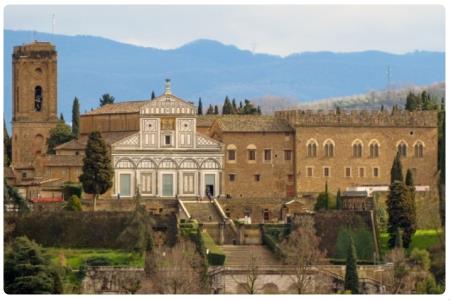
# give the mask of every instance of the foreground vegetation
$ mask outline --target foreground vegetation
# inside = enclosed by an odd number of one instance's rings
[[[408,252],[411,252],[415,248],[422,250],[426,250],[431,248],[437,246],[441,241],[440,235],[442,235],[442,230],[437,231],[433,229],[420,229],[416,231],[414,235],[413,235],[411,244],[408,249]],[[380,234],[380,249],[382,257],[388,250],[388,243],[389,235],[386,231]]]

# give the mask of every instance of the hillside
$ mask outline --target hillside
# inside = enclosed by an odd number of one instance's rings
[[[410,85],[427,85],[444,80],[444,53],[426,52],[417,52],[400,55],[372,51],[349,53],[311,52],[295,54],[285,57],[263,54],[256,54],[211,40],[198,40],[172,50],[139,47],[98,37],[86,36],[71,36],[4,30],[4,78],[5,119],[11,121],[11,57],[13,46],[30,42],[34,39],[50,41],[56,45],[58,52],[58,108],[65,116],[66,120],[70,120],[72,99],[77,95],[80,99],[82,112],[97,106],[99,97],[106,92],[110,93],[119,101],[149,98],[153,89],[157,95],[162,93],[164,78],[172,78],[174,92],[184,98],[196,102],[198,97],[202,97],[204,103],[222,103],[226,94],[238,100],[270,96],[290,99],[294,104],[327,98],[366,93],[372,90],[382,90],[386,84],[385,69],[390,64],[393,74],[392,82],[399,86]]]

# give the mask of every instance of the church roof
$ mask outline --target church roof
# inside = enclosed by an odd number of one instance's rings
[[[81,135],[78,140],[72,140],[66,143],[60,145],[55,148],[57,150],[84,150],[86,146],[88,139],[88,135]],[[133,134],[137,132],[137,131],[133,132],[131,131],[128,131],[124,132],[107,132],[101,133],[102,137],[106,143],[106,144],[110,145],[121,139],[125,137]],[[62,156],[64,155],[59,155]]]
[[[225,132],[293,132],[293,128],[289,125],[287,121],[271,116],[247,115],[228,115],[230,116],[220,117],[217,119],[217,123],[220,129]]]
[[[137,101],[132,101],[120,102],[111,104],[107,104],[84,114],[82,115],[98,115],[104,114],[127,113],[138,113],[141,107],[146,103],[150,101],[151,100],[135,100]]]
[[[197,123],[196,121],[197,127],[210,127],[216,119],[220,118],[220,116],[216,115],[200,115],[198,116],[197,117]]]

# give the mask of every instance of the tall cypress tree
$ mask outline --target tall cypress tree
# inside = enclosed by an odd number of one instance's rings
[[[407,189],[407,202],[404,209],[405,211],[405,218],[402,226],[404,230],[403,237],[403,244],[409,245],[417,227],[416,205],[415,202],[415,189],[413,175],[412,171],[408,168],[406,175],[405,182]]]
[[[94,211],[96,207],[96,201],[99,195],[105,193],[108,189],[112,187],[113,169],[112,170],[111,160],[109,155],[107,146],[99,131],[93,131],[89,136],[86,148],[86,155],[83,160],[82,174],[79,178],[83,186],[83,190],[90,194],[94,194]]]
[[[414,93],[410,92],[409,92],[407,96],[405,106],[405,110],[412,111],[414,111],[420,108],[420,100]]]
[[[60,113],[60,117],[59,120],[63,122],[65,122],[65,120],[63,114],[64,113]]]
[[[156,98],[155,93],[156,92],[152,91],[151,96],[151,100],[152,100]]]
[[[357,269],[357,258],[355,246],[353,240],[353,239],[350,235],[349,245],[347,254],[346,265],[345,279],[344,284],[344,289],[347,290],[351,291],[352,294],[358,294],[360,293],[359,288],[359,279]]]
[[[391,169],[391,184],[395,181],[402,181],[403,183],[403,176],[402,165],[400,156],[400,152],[397,152],[397,153],[392,166]]]
[[[214,113],[215,115],[219,115],[219,110],[218,105],[215,105],[214,108]]]
[[[222,109],[222,114],[224,115],[233,113],[232,112],[232,105],[228,97],[229,96],[226,96],[224,102]]]
[[[203,115],[203,106],[202,102],[201,97],[199,97],[198,104],[198,110],[197,114],[199,115]]]
[[[237,107],[235,98],[233,98],[232,103],[232,114],[236,114],[238,113],[238,109]]]
[[[4,121],[4,162],[4,166],[8,166],[11,164],[12,158],[12,143],[11,138],[8,133],[8,131],[6,127],[6,123],[4,118]]]
[[[207,115],[211,115],[214,114],[214,109],[212,105],[213,104],[210,104],[206,113]]]
[[[73,101],[72,112],[72,134],[74,138],[78,139],[79,135],[80,114],[80,108],[79,101],[77,97],[75,97]]]

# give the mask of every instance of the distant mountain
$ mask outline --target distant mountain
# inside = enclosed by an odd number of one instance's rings
[[[264,54],[257,54],[211,40],[197,40],[173,50],[165,50],[135,46],[98,37],[86,36],[72,36],[4,30],[4,85],[5,115],[7,121],[11,121],[11,57],[14,46],[30,42],[34,39],[53,42],[56,46],[58,53],[58,110],[64,114],[66,120],[70,120],[72,99],[76,96],[80,99],[82,112],[98,106],[98,98],[104,93],[109,92],[119,101],[139,99],[148,99],[154,90],[157,95],[163,92],[163,83],[165,78],[171,78],[173,92],[181,97],[196,102],[201,96],[204,104],[222,103],[226,94],[238,100],[269,96],[286,98],[296,103],[320,99],[365,93],[369,91],[383,89],[386,85],[386,69],[389,64],[392,70],[392,82],[398,86],[407,85],[424,85],[444,81],[444,65],[445,54],[438,52],[415,52],[402,55],[398,55],[375,51],[355,52],[351,53],[309,52],[296,54],[286,57]]]

